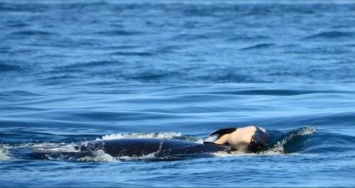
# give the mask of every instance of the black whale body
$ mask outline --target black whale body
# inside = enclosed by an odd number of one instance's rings
[[[177,157],[187,155],[206,154],[210,154],[214,152],[223,151],[228,151],[228,147],[211,143],[206,143],[202,144],[191,142],[179,140],[167,139],[145,138],[128,138],[126,139],[100,140],[88,142],[77,147],[80,150],[84,152],[90,152],[100,150],[102,150],[106,153],[114,157],[128,156],[129,157],[137,157],[152,154],[156,157],[160,158],[169,157]]]

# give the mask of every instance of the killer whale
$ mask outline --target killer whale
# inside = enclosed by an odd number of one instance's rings
[[[236,132],[237,128],[229,128],[216,131],[209,135],[203,144],[185,140],[185,137],[163,138],[137,138],[137,137],[109,139],[105,138],[93,140],[80,141],[67,143],[63,142],[59,143],[25,143],[24,145],[12,146],[6,150],[12,158],[46,160],[71,160],[84,161],[111,160],[113,156],[120,160],[142,159],[155,160],[176,160],[200,157],[214,157],[216,152],[222,151],[221,155],[236,152],[243,153],[245,152],[231,148],[229,144],[215,144],[216,140],[219,140],[225,136]],[[256,131],[249,142],[252,147],[248,147],[247,153],[261,153],[270,151],[285,154],[299,151],[309,136],[315,133],[316,129],[312,127],[305,127],[286,133],[282,131],[272,130],[264,131],[260,129]]]
[[[138,157],[147,155],[151,154],[158,158],[173,158],[191,155],[208,155],[214,152],[227,151],[231,148],[225,145],[219,145],[212,143],[198,143],[192,142],[173,139],[146,138],[127,138],[125,139],[99,140],[88,142],[75,147],[82,152],[92,152],[96,151],[101,150],[113,157],[120,157],[124,156],[133,157]]]
[[[151,154],[158,158],[165,157],[177,157],[186,155],[207,154],[207,155],[216,152],[225,151],[227,152],[235,150],[242,152],[250,152],[257,153],[266,148],[268,137],[265,130],[261,128],[253,126],[247,126],[249,127],[235,128],[226,128],[218,130],[209,135],[209,137],[202,143],[191,142],[175,139],[144,138],[130,138],[106,140],[97,140],[84,143],[76,147],[76,149],[82,152],[91,152],[101,150],[113,157],[119,157],[123,156],[134,157],[138,157]]]

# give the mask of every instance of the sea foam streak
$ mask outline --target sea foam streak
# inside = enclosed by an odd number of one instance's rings
[[[78,152],[77,148],[76,150],[75,148],[76,144],[72,143],[54,143],[45,142],[41,143],[26,143],[14,146],[9,146],[11,145],[4,146],[4,149],[15,149],[28,148],[38,152],[58,152],[56,153],[63,152]]]
[[[93,151],[92,155],[86,155],[76,159],[76,161],[85,162],[112,162],[119,161],[114,157],[106,153],[102,150],[98,150],[94,152]]]
[[[95,140],[111,140],[115,139],[132,138],[155,138],[170,139],[176,137],[180,137],[181,135],[181,133],[177,132],[161,132],[157,133],[131,133],[123,134],[125,133],[115,134],[111,134],[102,136],[102,138],[98,138]]]
[[[85,162],[114,162],[125,161],[144,160],[154,159],[156,158],[155,154],[156,152],[141,156],[124,156],[114,157],[106,153],[102,150],[96,150],[98,151],[94,151],[91,155],[86,155],[79,158],[75,159],[76,161]]]

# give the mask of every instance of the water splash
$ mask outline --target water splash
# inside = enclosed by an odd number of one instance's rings
[[[305,126],[298,129],[287,134],[279,140],[269,149],[263,152],[263,154],[282,154],[295,152],[299,151],[299,147],[303,147],[308,136],[315,134],[318,130],[314,127]]]
[[[24,144],[19,147],[26,147],[31,148],[37,151],[42,152],[78,152],[78,150],[76,150],[74,146],[77,144],[71,143],[51,143],[46,142],[42,143],[38,143],[32,144],[34,143],[28,144]]]
[[[12,157],[10,157],[7,149],[3,148],[3,146],[0,146],[0,161],[8,160]]]
[[[257,155],[254,153],[247,153],[239,151],[231,151],[229,152],[222,151],[218,152],[212,153],[212,156],[219,157],[233,157],[238,156],[253,155]]]
[[[148,155],[138,156],[132,156],[134,157],[128,156],[121,156],[116,158],[116,160],[125,161],[143,160],[145,160],[156,159],[156,155],[154,155],[158,152],[153,152],[155,153],[146,154]]]
[[[102,150],[96,150],[89,154],[84,155],[81,157],[76,158],[72,158],[70,159],[75,161],[82,162],[111,162],[130,161],[145,160],[156,159],[156,152],[141,156],[124,156],[114,157],[108,154]]]
[[[156,138],[169,139],[182,136],[180,132],[160,132],[158,133],[130,133],[126,134],[122,133],[118,134],[111,134],[102,136],[102,138],[98,138],[95,140],[111,140],[115,139],[132,138]]]
[[[102,150],[98,150],[89,155],[85,155],[74,160],[81,162],[112,162],[119,161],[114,157],[106,153]]]

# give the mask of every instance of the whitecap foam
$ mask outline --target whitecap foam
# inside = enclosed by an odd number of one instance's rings
[[[9,148],[28,148],[32,149],[36,151],[43,152],[79,152],[75,147],[76,144],[72,143],[54,143],[45,142],[41,143],[27,143],[16,146],[9,146]]]
[[[239,151],[231,151],[227,152],[223,151],[218,151],[220,152],[216,152],[212,153],[213,156],[218,157],[224,157],[239,156],[252,155],[256,155],[252,153],[247,153]]]
[[[0,147],[0,161],[9,160],[10,158],[9,154],[7,149],[6,149],[1,146]]]
[[[284,144],[288,141],[284,140],[281,142],[279,142],[273,147],[272,148],[262,152],[264,154],[273,155],[277,154],[275,155],[280,154],[285,154],[284,147],[283,148]]]
[[[176,137],[180,137],[182,133],[178,132],[160,132],[158,133],[131,133],[123,134],[125,133],[115,134],[111,134],[102,136],[102,138],[98,138],[95,140],[111,140],[116,139],[133,138],[157,138],[170,139]]]
[[[202,144],[206,141],[203,139],[198,139],[194,141],[199,144]]]
[[[278,151],[271,150],[267,150],[259,153],[249,153],[233,151],[231,152],[218,152],[212,153],[213,156],[218,157],[231,157],[254,156],[274,156],[272,155],[278,156],[280,155],[285,156],[285,153]],[[291,156],[297,155],[301,155],[297,153],[286,154],[288,155],[293,155]]]
[[[77,161],[84,162],[113,162],[117,161],[117,159],[106,153],[102,150],[98,150],[94,152],[93,151],[92,155],[84,156],[76,159]]]
[[[311,135],[315,133],[316,133],[317,129],[316,127],[305,126],[303,127],[294,135],[297,136]]]
[[[143,160],[154,159],[156,158],[155,154],[157,153],[155,151],[154,153],[146,154],[148,155],[136,156],[121,156],[116,158],[119,160],[126,160],[124,161],[131,160]]]
[[[231,151],[227,152],[223,151],[218,152],[212,153],[213,156],[220,157],[228,157],[245,156],[253,156],[270,155],[282,155],[285,153],[280,152],[264,151],[265,152],[256,153],[252,153],[237,151]]]
[[[75,159],[76,161],[85,162],[111,162],[128,161],[143,160],[152,159],[156,158],[155,153],[153,153],[141,156],[124,156],[114,157],[106,153],[102,150],[97,150],[89,155],[85,156]]]

